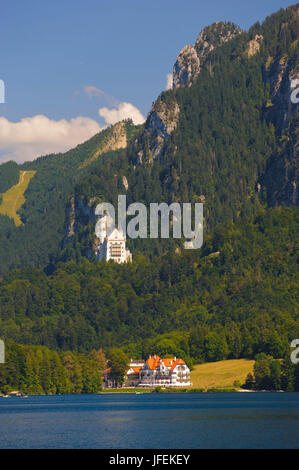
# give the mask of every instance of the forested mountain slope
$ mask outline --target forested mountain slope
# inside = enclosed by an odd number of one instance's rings
[[[151,263],[145,256],[136,256],[132,263],[122,265],[112,262],[91,262],[84,257],[80,262],[59,263],[51,275],[46,275],[42,270],[28,269],[13,271],[0,284],[0,330],[3,337],[27,344],[42,344],[54,349],[84,352],[98,347],[124,346],[133,357],[144,356],[152,351],[162,354],[177,354],[197,361],[244,357],[252,357],[258,352],[267,352],[277,357],[282,357],[292,339],[299,335],[298,311],[298,270],[296,253],[298,249],[298,211],[294,208],[274,208],[261,213],[252,223],[222,226],[206,239],[203,250],[183,250],[181,254],[171,253],[155,257]]]
[[[0,276],[6,274],[8,270],[16,267],[29,266],[45,267],[55,260],[62,243],[65,233],[65,224],[66,210],[74,184],[85,174],[92,170],[93,165],[103,154],[116,153],[122,148],[126,147],[128,141],[133,137],[136,128],[130,121],[119,123],[104,130],[86,142],[63,154],[50,155],[17,166],[14,162],[9,162],[0,166],[0,194],[4,192],[18,181],[20,170],[28,170],[36,172],[25,193],[25,202],[19,212],[23,225],[16,228],[14,221],[6,216],[0,215]]]
[[[199,361],[253,356],[262,351],[279,358],[286,352],[290,340],[298,336],[298,267],[296,255],[298,234],[298,104],[291,101],[292,83],[298,77],[298,4],[269,16],[262,25],[256,24],[246,33],[232,24],[220,22],[205,28],[199,35],[194,46],[182,50],[174,67],[174,88],[162,93],[155,102],[144,125],[135,127],[129,122],[124,123],[126,136],[117,128],[120,143],[115,150],[115,128],[107,129],[87,142],[64,154],[51,155],[23,165],[19,169],[36,171],[25,194],[26,201],[20,212],[24,225],[16,228],[9,218],[0,216],[0,274],[5,277],[0,282],[0,331],[3,336],[20,343],[39,344],[60,350],[88,351],[93,348],[121,345],[133,356],[144,356],[150,352],[180,355],[188,360]],[[127,240],[133,255],[133,264],[95,263],[93,251],[95,240],[95,206],[101,199],[116,204],[118,194],[127,194],[127,202],[204,202],[204,243],[201,250],[183,250],[181,240]],[[14,164],[7,168],[13,185],[16,175]]]
[[[92,172],[83,176],[75,187],[72,215],[76,229],[62,255],[62,259],[71,259],[82,255],[92,257],[91,249],[94,237],[93,209],[100,199],[110,201],[116,205],[118,194],[127,194],[128,203],[139,201],[148,205],[152,202],[204,202],[205,231],[211,231],[220,223],[252,219],[262,206],[287,205],[298,205],[298,104],[291,102],[292,82],[299,77],[298,64],[298,5],[282,10],[266,19],[262,25],[256,24],[247,32],[241,32],[236,26],[229,23],[217,23],[204,29],[197,40],[192,57],[183,49],[174,67],[174,89],[162,93],[155,102],[145,124],[125,151],[120,152],[118,157],[99,160]],[[153,241],[130,241],[130,248],[150,254],[159,253],[173,244],[160,241],[158,245]],[[194,53],[199,54],[198,59],[200,66],[196,69],[194,63]],[[89,209],[89,217],[81,210],[82,206]],[[221,40],[216,40],[220,33]]]

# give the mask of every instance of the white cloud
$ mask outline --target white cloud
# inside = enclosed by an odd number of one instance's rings
[[[84,91],[87,95],[90,100],[94,98],[97,98],[104,102],[110,106],[117,106],[121,103],[113,96],[108,94],[102,90],[94,86],[84,86]]]
[[[97,133],[101,131],[104,127],[94,120],[90,118],[80,116],[69,120],[64,119],[58,120],[53,120],[44,115],[37,115],[30,117],[26,117],[17,122],[12,122],[4,117],[0,117],[0,164],[9,160],[14,160],[19,163],[33,160],[38,157],[46,154],[64,152],[87,140]],[[103,107],[98,110],[98,114],[104,119],[107,125],[112,125],[122,120],[131,118],[134,124],[141,124],[146,120],[138,109],[130,103],[119,103],[112,97],[109,98],[115,100],[111,103],[112,109]],[[90,98],[97,97],[108,99],[109,95],[97,88],[92,86],[85,86],[84,91]]]
[[[124,102],[119,104],[113,109],[109,109],[105,107],[100,108],[98,112],[100,116],[104,118],[107,124],[112,125],[116,123],[125,119],[131,119],[135,125],[144,123],[145,119],[139,110],[133,105],[130,103]]]
[[[173,88],[173,75],[169,73],[166,76],[166,90],[169,90]]]
[[[85,86],[84,89],[84,91],[87,95],[89,99],[92,99],[94,97],[99,97],[107,95],[105,93],[105,92],[98,88],[94,86]]]
[[[95,121],[89,118],[79,116],[68,121],[64,119],[58,121],[52,120],[44,115],[35,115],[37,116],[23,118],[18,122],[9,122],[5,117],[0,117],[0,163],[11,159],[21,163],[28,160],[32,160],[41,155],[57,152],[63,152],[87,140],[101,130],[100,125]]]

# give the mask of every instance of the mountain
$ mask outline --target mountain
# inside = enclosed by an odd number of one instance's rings
[[[59,250],[65,234],[65,221],[69,199],[74,185],[84,174],[91,172],[95,162],[105,154],[116,153],[121,149],[126,147],[128,141],[133,138],[136,128],[130,120],[113,125],[99,133],[86,142],[63,154],[52,154],[21,165],[10,162],[0,165],[0,194],[5,192],[9,187],[18,182],[20,171],[35,171],[34,177],[30,181],[24,195],[25,201],[18,213],[23,224],[17,227],[9,217],[1,215],[1,202],[0,206],[0,275],[4,275],[11,269],[24,266],[31,266],[44,267],[54,260]]]
[[[24,225],[16,229],[12,221],[0,215],[0,248],[3,253],[0,274],[6,274],[10,268],[32,265],[42,267],[55,263],[55,259],[69,259],[80,254],[92,258],[94,207],[100,196],[106,200],[116,202],[117,192],[126,193],[129,202],[177,201],[204,202],[206,230],[211,231],[220,223],[254,216],[262,205],[298,205],[298,105],[291,102],[292,82],[298,78],[298,4],[269,16],[262,25],[256,24],[244,33],[235,24],[223,22],[214,23],[201,31],[194,45],[184,47],[178,56],[173,72],[174,89],[161,94],[154,103],[144,126],[133,126],[129,123],[120,123],[100,133],[87,142],[64,154],[50,155],[20,166],[21,170],[37,171],[26,191],[26,201],[19,212]],[[149,253],[158,249],[156,243],[144,241],[142,249]],[[137,241],[132,243],[132,248],[141,244]]]
[[[190,87],[199,74],[203,69],[212,66],[209,61],[210,53],[216,48],[229,41],[242,32],[238,26],[231,23],[223,22],[217,22],[203,29],[200,33],[194,45],[186,45],[179,54],[173,69],[173,87],[177,88],[181,86]]]
[[[263,206],[288,205],[298,205],[298,196],[296,190],[298,183],[298,105],[291,102],[292,83],[298,76],[298,4],[270,16],[262,25],[256,24],[247,33],[230,23],[217,23],[203,29],[193,47],[201,66],[195,70],[189,63],[189,54],[184,47],[175,64],[173,73],[174,89],[162,93],[155,101],[144,125],[119,158],[99,161],[91,174],[86,174],[75,187],[76,209],[73,213],[79,237],[73,237],[73,251],[86,255],[88,251],[86,245],[82,251],[82,240],[89,238],[88,247],[92,246],[93,208],[100,198],[111,201],[115,204],[118,193],[126,193],[129,202],[140,201],[147,205],[153,201],[199,201],[204,202],[205,228],[211,232],[218,224],[251,219]],[[159,248],[153,241],[131,242],[130,248],[149,253],[166,247],[164,241],[159,240]],[[188,70],[188,81],[183,78]],[[89,210],[91,217],[85,217]]]
[[[0,282],[0,328],[8,339],[29,344],[40,344],[59,350],[89,351],[91,347],[122,345],[131,356],[141,356],[154,351],[159,354],[176,354],[191,361],[216,360],[225,358],[252,357],[259,352],[266,352],[280,358],[287,351],[289,342],[299,334],[298,315],[298,266],[296,262],[298,223],[298,104],[291,100],[294,81],[299,79],[298,41],[299,3],[270,16],[261,24],[257,23],[245,32],[232,23],[219,22],[202,29],[194,45],[184,47],[177,58],[173,72],[173,89],[162,92],[153,105],[143,126],[133,126],[131,122],[119,123],[66,153],[46,156],[16,167],[13,163],[0,166],[0,184],[5,182],[3,193],[16,182],[18,171],[35,171],[24,194],[25,202],[19,212],[23,224],[18,227],[8,217],[0,216],[0,267],[3,278]],[[95,234],[95,205],[101,201],[112,202],[116,207],[118,194],[126,194],[128,204],[138,201],[148,206],[151,202],[202,202],[204,206],[204,244],[201,250],[184,250],[180,239],[128,239],[128,246],[133,255],[133,263],[121,266],[105,262],[97,263],[94,258]]]

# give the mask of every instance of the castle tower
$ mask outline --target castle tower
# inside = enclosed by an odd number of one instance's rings
[[[112,260],[119,263],[130,262],[132,261],[132,255],[130,251],[126,247],[126,237],[123,232],[114,227],[113,231],[107,236],[107,216],[105,215],[97,222],[96,229],[96,234],[99,239],[99,244],[96,250],[96,258],[100,261],[104,259],[107,261]]]

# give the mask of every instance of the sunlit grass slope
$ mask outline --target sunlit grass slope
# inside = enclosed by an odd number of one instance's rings
[[[20,178],[18,183],[1,195],[2,199],[0,206],[0,214],[5,215],[9,217],[14,220],[16,226],[22,225],[22,222],[18,213],[16,212],[21,208],[25,201],[25,197],[24,194],[28,186],[30,181],[33,177],[37,171],[20,171]]]
[[[224,387],[228,387],[233,386],[236,381],[243,385],[244,382],[248,373],[252,373],[253,370],[254,360],[240,359],[235,359],[229,360],[196,365],[191,373],[192,388],[201,388]]]

